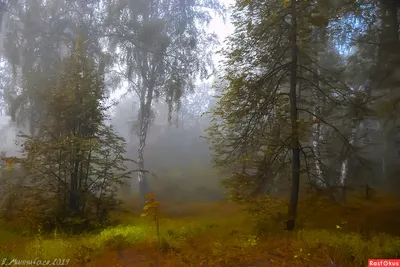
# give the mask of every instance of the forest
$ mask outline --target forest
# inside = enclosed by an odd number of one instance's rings
[[[400,266],[400,139],[400,0],[9,0],[0,0],[0,265],[41,266],[164,266],[168,267],[195,266],[234,267],[292,266],[301,267]]]

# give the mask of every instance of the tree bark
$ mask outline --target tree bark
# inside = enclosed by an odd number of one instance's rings
[[[340,170],[339,184],[338,184],[340,189],[341,189],[340,199],[338,200],[344,201],[346,197],[346,191],[345,193],[346,188],[346,184],[348,176],[348,168],[350,152],[350,147],[347,152],[347,155],[345,155],[345,159],[342,162]],[[357,119],[353,119],[351,126],[351,133],[349,141],[350,146],[354,145],[357,133],[357,129],[359,128],[360,123]]]
[[[138,177],[139,193],[142,207],[143,206],[145,205],[145,195],[148,194],[148,182],[146,178],[147,178],[144,171],[145,170],[144,165],[144,151],[147,134],[148,126],[148,118],[144,115],[141,120],[140,127],[139,139],[138,158]]]
[[[154,85],[154,78],[153,72],[149,74],[153,77],[151,80],[148,80],[146,73],[149,73],[148,67],[142,74],[143,83],[143,87],[142,92],[140,99],[140,123],[139,136],[138,159],[138,178],[139,192],[141,203],[143,208],[145,204],[145,195],[149,193],[149,188],[145,170],[144,161],[144,150],[146,143],[147,134],[150,123],[150,119],[151,107],[153,97]],[[147,53],[145,53],[145,57],[147,60]]]
[[[141,202],[142,208],[145,206],[145,195],[149,193],[149,187],[145,171],[144,158],[144,147],[145,149],[147,135],[150,123],[150,117],[152,101],[153,97],[153,93],[155,85],[155,69],[152,61],[149,57],[149,52],[145,50],[139,50],[137,56],[140,60],[141,88],[140,98],[139,127],[140,125],[138,136],[139,134],[139,138],[138,157],[137,161],[138,163],[138,178],[139,194]],[[148,25],[150,18],[150,10],[144,10],[143,15],[143,25]]]
[[[317,117],[313,116],[312,136],[313,138],[312,144],[313,146],[315,158],[314,157],[315,175],[315,185],[319,187],[326,187],[328,183],[325,179],[321,164],[322,160],[322,152],[323,148],[322,144],[324,140],[324,125],[318,121]],[[320,86],[321,73],[319,66],[316,64],[312,64],[314,68],[313,80],[317,88],[314,88],[312,95],[314,99],[313,104],[313,114],[323,114],[325,103],[324,97],[319,96],[318,88],[322,90]],[[326,27],[323,28],[319,27],[314,27],[312,37],[312,45],[314,45],[316,49],[315,59],[317,63],[321,63],[320,53],[326,51]]]
[[[323,176],[322,170],[320,162],[321,162],[321,142],[323,141],[322,134],[321,124],[314,115],[313,117],[312,136],[313,139],[312,142],[315,158],[314,157],[315,176],[316,174],[315,181],[315,185],[319,187],[324,187],[325,185],[325,180]],[[321,102],[318,96],[317,92],[314,91],[313,96],[314,100],[313,111],[314,114],[321,114],[322,111],[320,106]]]
[[[291,0],[291,31],[290,35],[291,43],[291,54],[290,87],[290,92],[289,92],[291,116],[292,135],[291,139],[292,151],[292,185],[291,192],[290,201],[288,209],[288,218],[286,228],[288,230],[293,230],[295,227],[295,223],[297,212],[298,197],[299,193],[300,179],[300,152],[298,132],[298,119],[297,96],[296,92],[297,84],[297,73],[298,57],[297,34],[297,23],[296,0]]]
[[[399,70],[400,54],[399,20],[398,11],[400,5],[397,0],[379,0],[379,10],[380,22],[379,36],[378,59],[376,66],[376,70],[374,73],[374,82],[377,84],[373,87],[380,88],[392,88],[393,84],[397,85],[399,80],[397,74]]]

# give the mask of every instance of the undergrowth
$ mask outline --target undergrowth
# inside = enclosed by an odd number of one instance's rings
[[[195,216],[169,219],[164,217],[154,220],[154,211],[147,211],[153,218],[150,222],[145,218],[132,215],[118,225],[104,229],[98,233],[92,233],[76,236],[67,236],[56,233],[48,236],[38,232],[33,236],[26,237],[20,232],[11,231],[4,227],[0,227],[0,258],[36,258],[43,259],[68,258],[72,260],[70,266],[102,266],[111,258],[103,253],[124,253],[133,247],[137,251],[143,248],[142,254],[155,253],[165,261],[162,266],[239,266],[257,266],[291,264],[298,266],[320,266],[329,264],[333,266],[364,266],[368,258],[400,258],[400,238],[397,232],[397,219],[395,211],[399,203],[383,199],[370,202],[355,199],[346,204],[340,204],[304,201],[299,207],[298,230],[290,233],[283,230],[285,206],[283,202],[268,199],[246,210],[233,204],[215,204],[212,210],[202,212]],[[154,255],[144,260],[151,262]],[[392,228],[388,227],[393,222]],[[379,225],[379,219],[383,225]]]

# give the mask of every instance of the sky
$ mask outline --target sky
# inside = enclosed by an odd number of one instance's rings
[[[214,17],[209,26],[209,31],[211,32],[215,32],[218,36],[220,40],[221,44],[223,44],[223,40],[227,37],[232,33],[233,33],[234,28],[230,20],[229,11],[228,11],[225,22],[219,17]],[[224,4],[227,7],[232,6],[230,5],[234,4],[235,0],[220,0],[220,2]],[[216,63],[223,58],[215,54],[214,59]]]

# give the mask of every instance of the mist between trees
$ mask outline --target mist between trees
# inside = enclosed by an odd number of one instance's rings
[[[265,195],[290,196],[286,229],[294,230],[299,193],[310,190],[327,192],[335,201],[345,201],[346,192],[360,188],[379,188],[388,192],[398,191],[398,164],[400,160],[400,129],[397,120],[400,72],[399,3],[393,0],[370,1],[366,0],[305,1],[287,0],[237,1],[229,12],[217,0],[203,1],[122,0],[108,1],[19,0],[7,2],[3,22],[4,47],[2,52],[0,104],[10,123],[3,126],[2,133],[8,133],[2,143],[1,210],[7,219],[28,211],[50,228],[72,225],[71,220],[78,219],[80,226],[86,227],[91,221],[106,225],[109,213],[118,207],[121,199],[139,195],[137,202],[144,206],[146,194],[152,192],[161,198],[185,201],[216,201],[228,197],[234,201],[249,203]],[[207,30],[212,17],[229,15],[235,29],[220,52],[226,60],[216,69],[212,57],[220,47],[216,35]],[[113,91],[126,89],[116,103],[112,102]]]

